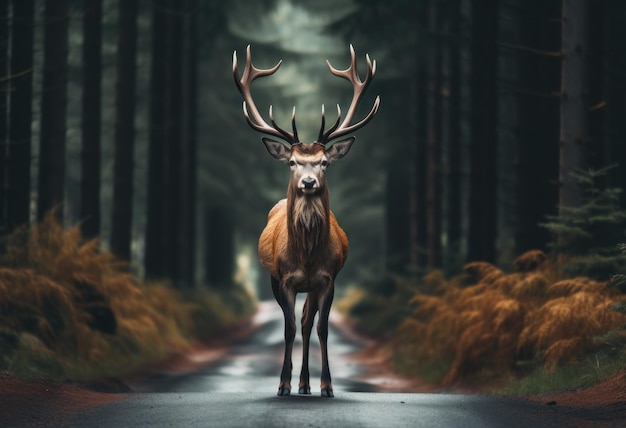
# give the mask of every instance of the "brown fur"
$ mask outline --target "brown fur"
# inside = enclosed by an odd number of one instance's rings
[[[322,365],[321,384],[322,396],[333,397],[327,352],[328,318],[334,294],[334,279],[344,264],[348,251],[348,240],[329,207],[329,192],[323,173],[317,177],[320,187],[314,194],[304,194],[292,176],[286,198],[278,202],[269,213],[267,224],[260,237],[258,249],[260,261],[270,274],[274,296],[283,310],[285,321],[285,352],[278,395],[289,395],[291,390],[291,354],[296,330],[294,309],[296,292],[308,292],[302,316],[303,360],[298,393],[310,394],[308,361],[309,340],[316,312],[320,313],[317,329],[322,355]],[[298,145],[292,147],[292,154],[296,153],[300,159],[312,156],[311,162],[319,161],[324,152],[324,146],[318,144]]]
[[[342,268],[348,253],[348,239],[329,207],[329,191],[325,182],[321,190],[313,195],[302,195],[294,182],[290,182],[286,199],[281,200],[270,211],[267,224],[260,237],[258,251],[261,262],[273,278],[281,279],[281,272],[301,266],[309,272],[323,265],[334,278]],[[292,149],[302,155],[315,155],[324,150],[324,146],[319,144],[296,144]]]

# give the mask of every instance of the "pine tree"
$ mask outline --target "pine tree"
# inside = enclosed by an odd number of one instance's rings
[[[618,243],[624,241],[624,230],[626,226],[626,210],[619,207],[619,200],[623,189],[615,187],[602,188],[597,184],[609,171],[612,166],[598,170],[578,171],[573,174],[582,190],[582,200],[580,206],[560,206],[560,215],[547,217],[548,221],[540,225],[550,232],[552,240],[549,244],[554,256],[562,263],[562,272],[569,276],[584,275],[603,280],[611,277],[611,275],[626,268],[626,255],[619,253]]]

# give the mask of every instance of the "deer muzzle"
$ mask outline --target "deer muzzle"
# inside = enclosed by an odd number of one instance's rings
[[[312,177],[305,177],[300,181],[300,185],[299,188],[305,193],[312,193],[316,191],[319,187],[318,181],[316,178]]]

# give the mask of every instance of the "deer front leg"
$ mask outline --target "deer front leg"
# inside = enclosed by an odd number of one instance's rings
[[[326,397],[334,397],[329,367],[327,347],[328,329],[328,322],[330,310],[334,294],[334,288],[331,279],[330,286],[327,290],[320,294],[318,302],[319,306],[319,318],[317,326],[317,330],[319,339],[322,357],[321,388],[321,396]]]
[[[299,394],[311,394],[310,383],[309,368],[308,364],[309,360],[309,344],[315,315],[318,309],[318,305],[317,296],[313,296],[309,293],[305,302],[303,310],[302,323],[303,354],[302,367],[299,386]]]
[[[285,323],[284,337],[285,343],[284,359],[283,364],[278,391],[278,396],[283,396],[290,395],[292,370],[292,350],[296,332],[295,315],[295,290],[287,288],[283,283],[278,293],[279,299],[279,303],[283,311]]]

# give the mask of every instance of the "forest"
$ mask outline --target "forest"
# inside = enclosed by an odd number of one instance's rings
[[[492,380],[498,371],[519,375],[580,363],[590,355],[606,357],[608,372],[626,361],[624,253],[626,213],[626,58],[626,2],[619,0],[333,0],[118,0],[0,0],[0,243],[0,345],[13,351],[0,359],[2,369],[33,346],[53,355],[55,340],[75,340],[75,358],[93,364],[101,355],[134,346],[167,348],[211,323],[226,324],[253,311],[254,300],[271,298],[269,280],[257,261],[256,244],[270,208],[286,194],[288,170],[267,155],[258,134],[246,125],[232,74],[233,50],[242,58],[249,44],[257,66],[267,69],[283,59],[279,72],[254,84],[253,93],[263,115],[272,104],[276,122],[287,125],[295,105],[302,141],[314,141],[324,104],[332,122],[335,104],[348,107],[352,88],[328,72],[325,60],[342,69],[350,62],[349,44],[354,46],[361,75],[366,71],[365,54],[377,62],[377,73],[356,115],[364,118],[377,95],[382,100],[377,114],[357,138],[350,155],[328,170],[332,209],[350,239],[350,257],[338,280],[338,305],[364,331],[386,341],[398,351],[392,358],[399,372],[413,376],[429,373],[435,383],[452,384],[473,379]],[[82,342],[94,328],[104,335],[98,344]],[[135,314],[123,293],[135,296],[142,309]],[[167,324],[170,338],[156,338]],[[218,315],[198,315],[207,306]],[[72,376],[88,376],[82,365]],[[122,329],[123,338],[106,336]]]

